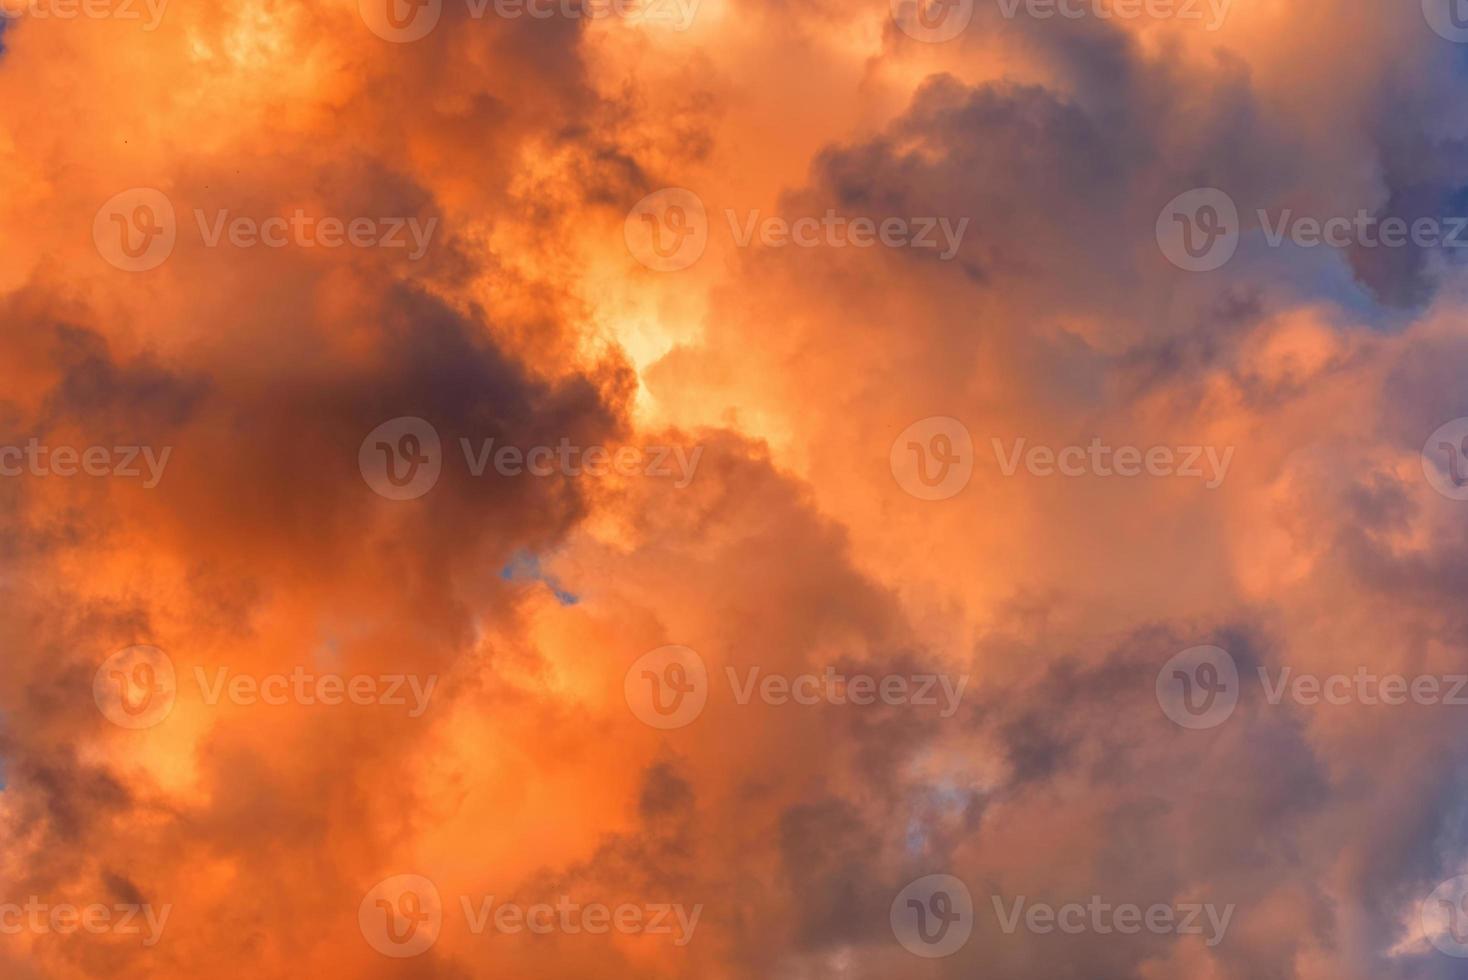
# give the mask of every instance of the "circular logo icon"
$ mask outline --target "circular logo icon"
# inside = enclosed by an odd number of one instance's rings
[[[891,446],[889,460],[892,474],[901,488],[914,497],[930,502],[951,498],[963,490],[971,479],[975,459],[972,436],[962,422],[951,417],[935,416],[914,422],[901,432]]]
[[[1424,933],[1433,946],[1446,955],[1457,958],[1468,958],[1468,875],[1460,875],[1442,882],[1423,903],[1419,914]]]
[[[974,10],[974,0],[889,0],[893,20],[902,32],[919,41],[930,43],[946,42],[956,37],[966,29],[972,18]]]
[[[1240,221],[1236,205],[1226,192],[1213,188],[1200,188],[1180,194],[1164,207],[1156,222],[1156,240],[1164,256],[1176,267],[1191,272],[1208,272],[1222,267],[1233,257],[1240,240]]]
[[[1169,719],[1185,728],[1197,730],[1218,727],[1231,716],[1239,701],[1240,685],[1236,662],[1228,652],[1217,646],[1203,645],[1189,648],[1171,658],[1158,673],[1156,680],[1156,695],[1160,706]]]
[[[442,12],[442,0],[358,0],[359,13],[363,21],[374,34],[387,41],[397,43],[407,43],[420,40],[432,31],[438,23]]]
[[[958,878],[945,874],[932,874],[910,883],[897,895],[890,908],[890,920],[893,933],[902,946],[915,955],[926,958],[942,958],[954,954],[966,944],[974,928],[974,915],[971,896],[965,884]]]
[[[127,648],[110,655],[94,674],[93,689],[94,699],[99,709],[108,720],[121,727],[136,730],[151,728],[167,718],[176,702],[177,684],[174,664],[165,652],[153,646],[141,645]]]
[[[129,272],[143,272],[156,268],[169,258],[176,244],[177,228],[175,212],[171,202],[162,192],[152,188],[134,188],[119,193],[102,205],[94,219],[93,234],[94,244],[101,257],[116,268]]]
[[[442,451],[439,435],[430,423],[418,417],[399,417],[379,425],[364,440],[359,449],[359,468],[369,487],[383,498],[399,501],[416,499],[428,493],[438,482],[442,469]]]
[[[627,704],[635,716],[649,726],[663,730],[682,728],[693,722],[703,711],[709,695],[709,680],[704,662],[696,652],[684,646],[667,645],[646,653],[632,664],[624,677],[624,692]]]
[[[692,192],[682,188],[668,188],[647,195],[630,210],[624,223],[624,237],[631,255],[641,264],[654,271],[667,272],[685,269],[697,262],[706,248],[709,232],[706,210],[701,200]]]
[[[1429,483],[1439,494],[1454,500],[1468,500],[1468,418],[1459,418],[1444,424],[1434,431],[1422,448],[1421,456],[1423,471]]]
[[[1468,0],[1421,0],[1425,18],[1432,30],[1445,39],[1458,43],[1468,43]]]
[[[363,899],[359,907],[359,929],[370,946],[383,955],[396,958],[406,958],[420,955],[432,947],[439,938],[443,923],[443,907],[438,889],[432,881],[423,876],[405,874],[388,878],[378,883]]]

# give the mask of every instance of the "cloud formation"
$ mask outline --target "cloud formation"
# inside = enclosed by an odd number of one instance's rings
[[[0,364],[0,624],[9,666],[0,689],[0,969],[14,977],[971,977],[1435,980],[1459,975],[1468,940],[1456,877],[1468,870],[1458,712],[1468,455],[1464,281],[1455,247],[1413,237],[1417,221],[1453,225],[1464,204],[1463,52],[1448,5],[1348,11],[1323,0],[1233,0],[1214,24],[1165,5],[1007,3],[793,5],[750,0],[619,6],[411,3],[77,5],[38,0],[5,22],[0,72],[20,94],[0,106]]]

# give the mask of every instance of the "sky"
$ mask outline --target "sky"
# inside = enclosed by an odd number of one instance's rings
[[[1468,3],[1196,0],[0,0],[0,645],[0,975],[23,980],[226,978],[733,980],[1448,980],[1468,971],[1468,398]]]

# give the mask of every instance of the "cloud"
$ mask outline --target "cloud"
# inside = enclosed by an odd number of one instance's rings
[[[1421,901],[1464,866],[1461,751],[1452,705],[1271,702],[1275,676],[1461,674],[1462,506],[1428,482],[1422,448],[1461,405],[1463,288],[1448,250],[1273,245],[1264,231],[1279,215],[1447,217],[1461,204],[1460,58],[1413,10],[1349,14],[1326,2],[1236,4],[1218,31],[1164,18],[1034,17],[980,4],[960,37],[930,45],[899,30],[887,9],[703,1],[686,30],[566,15],[510,18],[445,0],[435,29],[407,44],[384,40],[351,2],[307,9],[170,5],[155,32],[119,18],[25,18],[6,26],[0,72],[35,94],[1,108],[0,297],[0,450],[44,445],[51,463],[0,477],[0,619],[9,681],[0,687],[0,833],[6,901],[169,907],[162,940],[29,926],[0,936],[0,962],[15,977],[336,976],[874,977],[1447,978],[1455,967],[1421,934]],[[1091,902],[1233,907],[1223,934],[1005,929],[998,907]],[[560,901],[700,910],[686,945],[653,930],[477,932],[464,908]],[[1240,211],[1236,256],[1214,272],[1185,272],[1158,245],[1158,212],[1185,190],[1222,189]],[[974,898],[973,933],[950,958],[915,957],[893,932],[893,899],[932,873],[960,878]],[[1240,675],[1228,719],[1196,731],[1168,720],[1157,674],[1181,650],[1207,644],[1227,650]],[[671,185],[697,197],[708,217],[704,254],[679,273],[638,263],[627,209]],[[427,877],[443,902],[431,947],[400,961],[373,948],[370,891],[401,874]],[[738,238],[745,223],[830,216],[948,229],[954,249]],[[942,501],[911,494],[892,459],[941,446],[898,440],[932,417],[958,421],[974,445],[963,484]],[[657,727],[638,714],[639,658],[670,645],[693,651],[705,702],[685,723]],[[130,188],[151,189],[174,213],[172,250],[151,269],[127,271],[134,232],[152,243],[159,210],[98,213]],[[328,220],[423,231],[422,250],[322,240]],[[1217,480],[1119,471],[1122,447],[1213,465]],[[1005,462],[1009,448],[1080,454],[1080,474]],[[56,449],[105,450],[108,472],[62,475]],[[901,684],[903,695],[854,704],[855,677]],[[287,229],[280,246],[227,231],[235,220]],[[550,468],[479,466],[507,447]],[[155,696],[169,705],[156,724],[115,724],[146,711]],[[594,472],[592,447],[637,465]],[[128,451],[156,480],[121,475]]]

